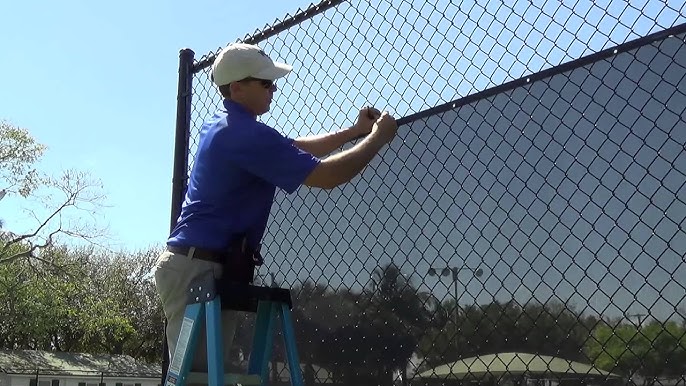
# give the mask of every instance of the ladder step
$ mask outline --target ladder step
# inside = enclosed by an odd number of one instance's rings
[[[261,377],[258,375],[241,374],[231,373],[226,373],[224,377],[224,385],[233,385],[237,384],[246,385],[261,385]],[[186,384],[192,384],[196,383],[203,384],[208,384],[208,377],[207,373],[203,372],[190,372],[187,379]]]

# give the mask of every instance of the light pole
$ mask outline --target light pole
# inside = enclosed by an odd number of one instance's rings
[[[641,329],[643,327],[644,317],[648,316],[647,314],[641,313],[637,313],[635,314],[630,314],[626,315],[628,319],[629,318],[632,318],[637,317],[638,319],[638,324],[636,325],[637,329]],[[629,319],[630,322],[632,322],[632,324],[636,324],[630,319]]]
[[[483,270],[480,268],[475,269],[467,267],[429,267],[428,272],[427,272],[429,276],[433,276],[448,277],[452,272],[452,279],[454,287],[455,305],[455,322],[457,326],[458,320],[458,275],[460,271],[472,271],[477,278],[483,276]]]

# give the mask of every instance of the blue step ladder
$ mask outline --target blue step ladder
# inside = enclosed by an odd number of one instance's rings
[[[268,385],[269,377],[269,361],[271,356],[276,318],[280,319],[285,345],[292,386],[303,386],[303,378],[297,351],[291,314],[292,304],[289,289],[256,286],[216,280],[209,271],[207,275],[196,278],[189,286],[188,299],[181,330],[177,342],[176,348],[171,358],[165,380],[165,386],[185,386],[190,383],[200,383],[210,386],[239,385]],[[224,350],[222,336],[221,309],[252,312],[256,314],[252,351],[249,360],[247,374],[224,373]],[[206,324],[208,373],[190,372],[193,355],[197,346],[198,325],[204,318]]]

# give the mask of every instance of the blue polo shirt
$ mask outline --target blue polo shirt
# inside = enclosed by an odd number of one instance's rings
[[[309,174],[321,162],[318,158],[293,146],[293,139],[284,136],[268,125],[258,122],[255,116],[240,105],[230,100],[223,100],[224,109],[217,112],[201,127],[198,146],[180,216],[166,244],[176,246],[192,246],[211,249],[225,249],[231,240],[241,234],[247,234],[249,242],[255,248],[260,242],[264,233],[277,186],[291,194],[301,185]]]

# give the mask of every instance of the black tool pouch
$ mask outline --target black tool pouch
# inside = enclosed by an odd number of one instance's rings
[[[254,280],[254,273],[256,267],[263,264],[263,260],[260,254],[259,248],[249,248],[246,237],[241,237],[231,244],[227,254],[223,269],[223,279],[233,282],[245,284],[252,284]]]

